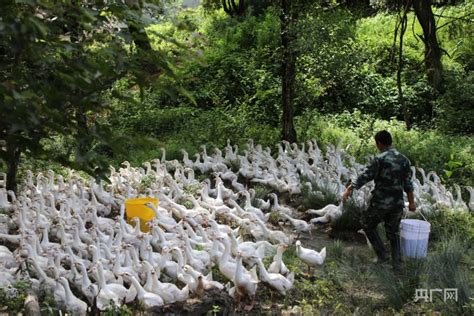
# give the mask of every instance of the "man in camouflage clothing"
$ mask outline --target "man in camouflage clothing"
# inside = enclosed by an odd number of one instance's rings
[[[354,188],[359,189],[368,182],[374,180],[375,184],[375,188],[372,192],[372,197],[368,209],[362,214],[361,223],[363,228],[377,255],[379,262],[384,262],[388,260],[387,254],[383,243],[377,232],[377,226],[380,222],[384,222],[387,238],[390,242],[391,246],[392,264],[395,270],[399,270],[401,266],[400,241],[399,228],[404,206],[404,202],[403,191],[407,193],[410,211],[415,211],[416,207],[413,194],[413,185],[411,177],[410,161],[395,149],[391,147],[392,142],[392,138],[389,132],[385,131],[380,131],[375,136],[376,145],[380,153],[370,163],[362,174],[357,179],[354,183],[349,185],[343,194],[343,199],[346,200]]]

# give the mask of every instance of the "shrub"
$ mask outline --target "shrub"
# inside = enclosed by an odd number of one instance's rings
[[[431,225],[430,240],[437,241],[442,241],[447,240],[456,235],[462,240],[466,241],[466,245],[470,247],[474,241],[474,218],[470,213],[446,210],[438,210],[424,215],[426,219]]]

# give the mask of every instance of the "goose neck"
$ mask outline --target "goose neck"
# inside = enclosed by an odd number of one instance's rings
[[[139,236],[141,233],[140,227],[141,227],[140,225],[141,221],[139,217],[136,217],[136,220],[133,234],[137,236]]]
[[[121,267],[122,267],[121,264],[121,257],[122,257],[120,253],[118,253],[114,261],[113,270],[114,273],[118,273],[119,272]]]
[[[193,254],[192,253],[192,249],[188,240],[186,240],[184,248],[184,250],[186,257],[190,260],[194,258]]]
[[[82,278],[82,282],[85,287],[87,287],[89,286],[91,282],[88,276],[88,274],[84,265],[81,261],[79,264],[81,272]]]
[[[129,247],[128,250],[131,256],[131,258],[133,262],[132,264],[138,264],[140,261],[137,253],[133,247]]]
[[[203,238],[204,242],[208,243],[211,241],[208,238],[208,237],[206,233],[200,224],[198,224],[197,227],[197,229],[201,237]]]
[[[72,300],[73,295],[69,286],[69,282],[63,277],[60,278],[61,282],[61,283],[65,290],[66,300],[67,302],[68,300],[68,306],[70,303],[71,298]]]
[[[232,253],[236,254],[235,253],[237,252],[238,244],[238,243],[234,235],[233,234],[229,234],[230,238],[231,249]]]
[[[267,235],[271,232],[270,231],[266,226],[265,224],[261,222],[262,221],[256,218],[255,223],[260,226],[262,230],[265,234],[266,235]]]
[[[30,262],[31,262],[39,276],[42,281],[45,281],[49,279],[49,278],[41,267],[38,263],[36,259],[35,258],[31,258]]]
[[[41,243],[44,245],[48,245],[49,243],[49,233],[48,226],[45,226],[42,230],[42,239]]]
[[[235,274],[235,281],[239,280],[241,278],[242,274],[242,258],[243,257],[239,256],[237,258]]]
[[[229,259],[231,251],[231,249],[229,241],[228,241],[225,237],[223,241],[224,245],[224,251],[221,258],[223,261],[227,261]]]
[[[123,254],[124,258],[123,263],[124,266],[132,266],[132,260],[130,256],[130,252],[129,251],[125,251]]]
[[[268,279],[268,273],[263,264],[263,263],[260,258],[258,258],[256,259],[259,269],[259,270],[264,279]]]
[[[164,233],[161,228],[157,225],[156,225],[154,226],[153,227],[152,232],[155,237],[158,236],[160,243],[164,243],[168,241],[167,240],[164,234]]]
[[[101,258],[100,253],[100,251],[98,247],[94,245],[91,245],[92,250],[93,262],[95,263],[99,262]]]
[[[104,288],[106,286],[106,282],[105,280],[103,268],[101,263],[99,262],[97,265],[97,271],[98,279],[101,288]]]
[[[140,297],[144,296],[145,292],[145,291],[141,285],[135,277],[131,275],[129,275],[129,278],[135,288],[136,288],[138,296]]]

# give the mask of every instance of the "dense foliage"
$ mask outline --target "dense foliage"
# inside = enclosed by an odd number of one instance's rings
[[[95,149],[98,145],[107,147],[116,152],[120,151],[121,138],[99,121],[109,105],[103,98],[104,91],[111,91],[113,98],[121,98],[120,92],[110,90],[115,82],[122,78],[128,78],[131,84],[142,86],[148,82],[151,75],[173,75],[168,56],[157,51],[152,53],[144,49],[147,41],[143,28],[152,21],[143,17],[144,9],[149,14],[160,12],[161,8],[149,3],[140,4],[72,1],[3,1],[0,16],[0,111],[0,139],[6,141],[7,151],[0,151],[0,158],[8,163],[8,180],[14,179],[16,166],[20,155],[58,162],[99,176],[108,170],[108,160]],[[7,187],[14,189],[13,183]]]
[[[179,8],[180,1],[165,1],[163,7],[147,6],[145,15],[135,8],[66,4],[54,7],[45,2],[12,6],[13,10],[3,12],[2,31],[8,41],[2,41],[4,55],[9,45],[23,48],[25,56],[16,72],[9,70],[8,63],[14,60],[15,50],[9,52],[2,69],[2,107],[15,110],[2,117],[2,126],[16,126],[2,130],[2,137],[24,144],[23,154],[36,166],[41,166],[35,159],[49,158],[95,174],[109,163],[116,164],[125,159],[137,163],[161,154],[160,147],[165,147],[170,158],[180,158],[179,148],[184,148],[193,153],[204,143],[221,146],[229,139],[239,145],[249,138],[265,145],[275,144],[280,138],[282,107],[280,9],[269,2],[246,2],[246,14],[231,16],[223,10],[221,1],[204,1],[203,7]],[[292,44],[297,57],[294,106],[295,121],[299,142],[315,137],[323,146],[332,142],[352,143],[351,151],[361,160],[374,153],[371,138],[376,129],[386,127],[395,133],[397,145],[416,165],[435,170],[447,180],[471,185],[473,172],[472,149],[474,86],[472,71],[474,41],[467,34],[474,32],[472,20],[473,5],[467,1],[436,2],[433,7],[439,29],[437,34],[443,50],[444,86],[439,92],[429,86],[424,69],[422,32],[413,12],[408,15],[410,27],[404,36],[402,87],[413,125],[412,131],[405,131],[396,85],[397,62],[394,53],[394,32],[397,21],[397,11],[390,1],[334,2],[318,2],[304,7],[295,23],[298,37]],[[143,54],[129,28],[113,28],[120,21],[145,28],[152,54]],[[24,29],[19,34],[12,19],[30,6],[40,6],[45,16],[24,13]],[[72,42],[68,36],[72,33],[60,25],[77,24],[78,39]],[[126,135],[134,139],[124,142],[112,141],[112,135]],[[66,6],[70,6],[77,15],[65,14]],[[195,2],[188,1],[183,4],[195,6]],[[49,16],[58,16],[53,24]]]
[[[413,13],[408,16],[412,29],[405,34],[403,58],[405,65],[402,80],[405,98],[414,124],[413,130],[405,131],[404,125],[400,122],[403,118],[398,100],[395,74],[397,65],[393,55],[393,33],[396,21],[396,13],[380,12],[367,17],[365,13],[345,7],[323,9],[319,6],[310,7],[299,20],[298,25],[300,36],[296,44],[298,52],[295,101],[295,119],[300,142],[313,137],[324,145],[341,140],[345,145],[353,143],[352,151],[360,159],[376,152],[372,144],[372,136],[375,130],[384,127],[395,133],[397,145],[405,152],[415,165],[434,170],[443,175],[445,180],[459,180],[465,184],[471,183],[474,167],[472,157],[472,110],[474,85],[472,73],[472,39],[463,35],[473,30],[469,19],[473,9],[472,3],[461,3],[456,6],[444,6],[435,10],[440,27],[438,36],[446,53],[443,59],[445,74],[444,92],[434,91],[427,82],[423,66],[423,44],[418,36],[421,31]],[[175,16],[176,23],[161,23],[150,28],[153,32],[165,35],[200,52],[201,58],[184,61],[176,79],[170,79],[166,86],[181,85],[191,94],[195,103],[190,98],[149,92],[140,100],[138,91],[126,91],[127,83],[117,83],[117,88],[139,102],[132,104],[118,100],[108,120],[117,128],[124,131],[157,138],[173,157],[180,157],[179,148],[185,148],[193,153],[203,143],[222,146],[228,138],[234,143],[242,143],[249,137],[265,145],[274,144],[279,138],[281,110],[280,45],[278,9],[270,7],[256,15],[252,10],[246,17],[231,17],[222,10],[208,8],[181,11]],[[137,162],[161,153],[141,149],[135,146],[139,159],[131,159]]]

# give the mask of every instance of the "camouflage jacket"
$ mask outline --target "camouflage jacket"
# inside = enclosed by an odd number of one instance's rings
[[[374,158],[361,175],[359,175],[353,185],[354,189],[359,189],[367,183],[374,179],[375,184],[375,188],[372,192],[372,196],[370,204],[370,208],[379,209],[402,209],[404,205],[403,191],[408,192],[413,192],[413,185],[411,177],[410,160],[393,148],[389,147]]]

